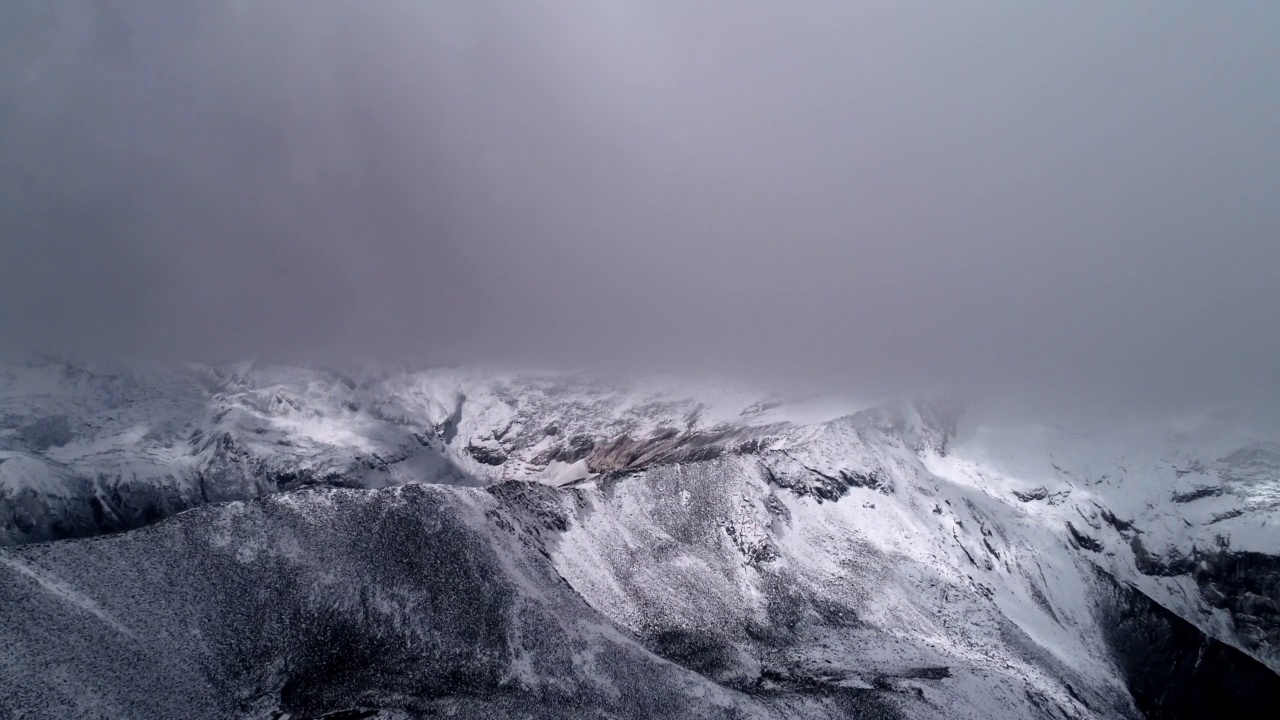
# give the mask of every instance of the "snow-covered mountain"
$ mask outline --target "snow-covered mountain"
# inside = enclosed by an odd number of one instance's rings
[[[1280,445],[1267,432],[1223,413],[1073,430],[1041,425],[983,422],[946,397],[869,403],[719,383],[458,368],[353,373],[275,366],[111,368],[21,359],[0,368],[0,539],[0,648],[1,710],[31,717],[258,717],[377,711],[385,716],[676,717],[1198,717],[1210,708],[1244,717],[1280,697]]]
[[[596,473],[732,451],[754,439],[775,436],[800,421],[833,417],[857,408],[840,399],[816,398],[781,409],[770,393],[730,386],[695,386],[672,379],[630,381],[594,376],[443,368],[411,373],[368,371],[358,377],[332,370],[260,365],[155,367],[101,366],[25,358],[0,365],[0,542],[7,544],[89,535],[140,526],[205,502],[250,498],[311,484],[378,488],[418,482],[481,486],[504,480],[534,480],[558,485]]]

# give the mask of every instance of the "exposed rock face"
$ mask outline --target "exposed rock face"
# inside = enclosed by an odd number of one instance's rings
[[[1150,718],[1258,717],[1263,709],[1280,706],[1280,677],[1244,653],[1206,635],[1192,624],[1154,602],[1133,587],[1121,583],[1104,571],[1098,570],[1099,585],[1098,600],[1100,621],[1138,707]]]
[[[1197,550],[1188,560],[1194,563],[1190,571],[1208,605],[1228,612],[1237,637],[1245,649],[1275,667],[1280,665],[1280,557],[1253,552],[1236,552],[1226,546],[1202,552]]]
[[[1186,554],[1173,553],[1164,557],[1157,557],[1148,552],[1138,537],[1133,537],[1131,545],[1137,569],[1145,575],[1167,578],[1192,578],[1206,612],[1210,609],[1225,611],[1233,637],[1239,646],[1275,669],[1280,666],[1280,557],[1263,553],[1233,550],[1225,537],[1215,547],[1204,549],[1194,548]]]

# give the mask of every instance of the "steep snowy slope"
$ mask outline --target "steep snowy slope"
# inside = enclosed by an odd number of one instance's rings
[[[257,502],[202,508],[163,524],[109,539],[36,545],[0,553],[0,648],[0,714],[7,717],[266,718],[282,712],[303,717],[383,708],[394,718],[437,713],[455,717],[575,717],[587,712],[628,717],[736,717],[764,706],[650,654],[569,591],[536,551],[535,538],[502,532],[497,500],[482,491],[416,486],[399,490],[367,491],[316,490]]]
[[[853,406],[829,399],[797,404],[785,414],[770,404],[768,393],[653,379],[640,383],[599,377],[441,368],[418,372],[369,371],[358,377],[332,370],[276,366],[105,367],[26,357],[0,363],[0,544],[92,535],[136,527],[205,502],[250,498],[310,484],[381,488],[416,482],[474,485],[528,477],[556,485],[604,470],[713,453],[787,427],[786,420],[829,417]]]
[[[1043,427],[1000,428],[978,425],[956,442],[947,456],[930,458],[926,465],[938,476],[1007,502],[1045,526],[1065,528],[1070,543],[1084,556],[1222,640],[1244,649],[1280,671],[1280,497],[1280,449],[1270,434],[1219,414],[1177,418],[1164,424],[1120,424],[1104,434],[1084,435]]]
[[[478,717],[529,708],[534,716],[917,717],[1199,717],[1210,709],[1240,716],[1280,700],[1280,516],[1277,448],[1267,433],[1221,414],[1092,428],[1087,434],[1031,424],[989,425],[946,399],[872,403],[699,382],[463,369],[356,373],[253,365],[140,370],[26,362],[6,366],[0,431],[0,528],[9,543],[126,530],[205,503],[212,505],[115,537],[0,549],[5,639],[0,675],[20,690],[10,708],[134,708],[107,716],[163,717],[185,702],[194,717],[259,717],[275,709],[308,715],[360,707],[414,715],[447,709]],[[370,648],[353,669],[325,648],[335,643]],[[456,614],[454,608],[496,592],[495,611]],[[670,698],[650,689],[673,682]]]
[[[427,485],[378,490],[312,489],[199,508],[150,527],[114,536],[0,549],[0,714],[25,717],[254,718],[291,716],[398,717],[1060,718],[1200,717],[1212,707],[1237,718],[1280,701],[1280,678],[1238,652],[1209,640],[1059,546],[1035,557],[1049,579],[1040,602],[1022,603],[1016,594],[1027,578],[998,570],[984,575],[951,561],[930,536],[932,528],[881,490],[855,487],[835,502],[778,488],[757,458],[735,457],[653,468],[560,491],[537,483],[502,483],[487,490]],[[1142,674],[1157,651],[1162,660],[1144,684]],[[1005,537],[989,549],[1012,557]]]
[[[63,362],[25,360],[0,365],[0,542],[12,543],[90,535],[140,526],[204,502],[249,498],[313,483],[374,487],[416,482],[474,483],[441,454],[433,427],[408,416],[372,382],[364,386],[337,372],[298,368],[241,366],[221,368],[190,366],[174,368],[99,367]]]

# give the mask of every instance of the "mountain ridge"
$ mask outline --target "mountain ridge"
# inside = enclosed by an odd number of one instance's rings
[[[218,518],[218,524],[249,522],[258,537],[271,537],[273,520],[239,520],[245,509],[301,503],[299,512],[325,512],[331,498],[363,497],[360,508],[400,502],[403,493],[427,492],[443,513],[482,503],[459,543],[513,539],[538,572],[582,602],[618,635],[735,697],[728,705],[750,716],[936,717],[943,706],[976,717],[1020,707],[1019,714],[1070,717],[1183,716],[1276,692],[1280,560],[1267,550],[1277,547],[1276,462],[1266,434],[1218,418],[1177,418],[1162,426],[1123,426],[1113,434],[973,422],[947,395],[865,404],[842,398],[798,398],[750,387],[464,368],[353,376],[316,368],[187,366],[171,374],[96,374],[68,365],[6,366],[5,415],[0,423],[0,527],[10,548],[0,550],[13,581],[39,593],[107,600],[25,571],[31,553],[63,553],[74,566],[87,548],[148,543],[141,539]],[[1132,657],[1164,643],[1170,658],[1197,657],[1195,647],[1212,649],[1213,665],[1251,670],[1238,698],[1192,669],[1200,695],[1154,695]],[[385,712],[427,712],[418,694],[400,703],[379,681],[329,702],[322,687],[301,695],[264,684],[283,712],[339,711],[351,693],[373,692]],[[296,612],[318,613],[309,597],[327,592],[312,552],[381,531],[358,518],[332,516],[339,536],[318,536],[299,562],[308,568]],[[505,551],[486,561],[495,577],[521,583]],[[596,709],[625,716],[664,711],[612,704],[588,692]],[[82,508],[57,543],[34,530],[56,527],[66,508]],[[40,621],[10,611],[6,620],[22,633],[47,633]],[[1148,634],[1118,635],[1107,618],[1129,618]],[[381,561],[367,556],[345,571],[364,579]],[[400,632],[360,620],[361,632]],[[483,684],[504,698],[514,686]],[[408,592],[432,594],[436,580]]]

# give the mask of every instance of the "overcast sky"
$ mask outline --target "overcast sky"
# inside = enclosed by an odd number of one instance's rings
[[[1033,387],[1164,402],[1276,393],[1280,367],[1280,2],[826,2],[642,0],[324,2],[316,0],[11,1],[0,4],[0,334],[7,347],[219,359],[244,357],[351,358],[734,366],[857,384]]]

